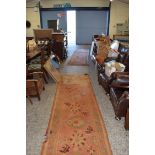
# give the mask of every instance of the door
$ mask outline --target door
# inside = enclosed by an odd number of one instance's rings
[[[101,33],[107,34],[108,26],[108,11],[104,10],[100,11],[92,10],[91,11],[85,10],[78,10],[80,11],[76,11],[76,43],[79,44],[91,44],[92,40],[92,36],[95,34],[103,34]]]

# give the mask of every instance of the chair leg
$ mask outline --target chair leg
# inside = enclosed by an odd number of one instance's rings
[[[36,91],[38,99],[40,102],[40,97],[39,90],[37,84],[37,82],[35,82]]]
[[[27,96],[27,97],[31,104],[32,106],[33,103],[30,97],[31,96]]]
[[[117,116],[115,116],[116,121],[117,120],[121,120],[121,117]]]
[[[47,75],[46,77],[45,72],[43,72],[43,77],[46,84],[48,83],[47,78],[46,79]]]
[[[129,130],[129,110],[127,110],[127,113],[126,113],[124,126],[126,130]]]
[[[45,69],[43,68],[45,74],[47,78],[48,79],[49,79],[49,75]]]
[[[98,76],[98,84],[101,85],[101,82]]]
[[[40,102],[40,95],[38,95],[38,99]]]

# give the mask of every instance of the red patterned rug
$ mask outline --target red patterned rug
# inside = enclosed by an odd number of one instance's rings
[[[46,138],[43,144],[42,148],[41,155],[112,155],[112,152],[110,146],[106,129],[93,91],[93,89],[88,75],[76,75],[72,76],[68,75],[64,75],[62,82],[57,84],[57,89],[52,110],[46,134]]]
[[[68,65],[83,66],[88,65],[88,56],[89,50],[87,49],[79,49],[75,51],[72,56],[69,62],[68,61]]]

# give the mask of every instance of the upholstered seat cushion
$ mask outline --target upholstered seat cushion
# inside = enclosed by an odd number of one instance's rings
[[[37,69],[41,69],[41,64],[31,64],[28,66],[28,70]]]
[[[38,56],[38,57],[32,60],[31,59],[31,64],[37,64],[41,62],[41,56]]]

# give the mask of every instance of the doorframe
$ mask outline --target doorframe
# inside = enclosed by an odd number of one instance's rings
[[[109,35],[109,31],[110,23],[110,19],[111,7],[111,0],[109,4],[108,19],[108,22],[107,35]]]

